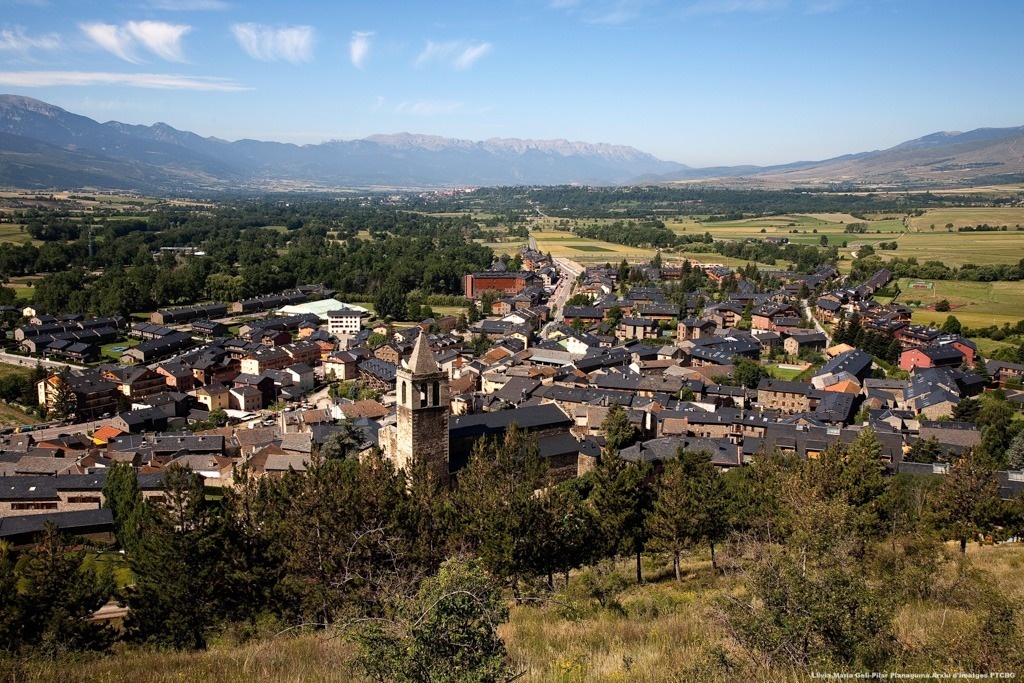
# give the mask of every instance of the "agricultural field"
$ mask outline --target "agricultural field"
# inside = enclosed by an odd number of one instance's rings
[[[908,223],[911,231],[922,232],[931,232],[933,224],[935,231],[945,230],[947,225],[951,223],[954,230],[960,227],[987,224],[991,226],[1008,226],[1008,230],[1013,231],[1017,225],[1024,226],[1024,207],[951,207],[927,210],[923,215],[909,218]]]
[[[30,234],[25,230],[23,225],[16,223],[0,223],[0,243],[5,242],[16,244],[20,244],[31,243],[37,246],[44,244],[39,240],[33,240]]]
[[[949,315],[954,315],[964,326],[977,328],[1008,323],[1014,324],[1024,316],[1024,282],[925,281],[904,279],[899,280],[900,293],[899,302],[906,304],[910,301],[921,301],[921,308],[914,308],[913,323],[940,326]],[[950,312],[936,312],[933,304],[944,299],[950,302],[951,308]],[[931,282],[932,288],[912,287],[911,283]]]
[[[1024,231],[1018,232],[1013,229],[1007,232],[948,232],[944,229],[938,229],[934,232],[908,232],[897,239],[898,247],[896,251],[885,251],[877,250],[876,254],[885,259],[895,256],[903,258],[913,257],[922,263],[926,261],[939,261],[951,266],[962,266],[966,264],[987,265],[1016,263],[1024,257]],[[865,242],[859,238],[864,236],[858,236],[857,242]]]
[[[897,238],[905,230],[901,219],[886,219],[868,222],[868,232],[863,234],[850,234],[844,232],[849,224],[867,222],[845,214],[791,214],[750,218],[734,221],[694,221],[690,219],[667,221],[665,225],[677,233],[700,234],[708,232],[717,239],[741,240],[746,238],[785,237],[795,244],[819,244],[822,236],[827,236],[830,245],[840,245],[843,241],[872,244],[881,241],[890,241]]]
[[[532,234],[536,241],[538,250],[544,253],[551,253],[553,257],[566,257],[584,263],[592,263],[619,262],[624,258],[630,261],[638,261],[651,258],[655,253],[654,249],[632,247],[591,239],[581,238],[566,232],[536,232]],[[502,248],[506,250],[512,245],[503,243]]]

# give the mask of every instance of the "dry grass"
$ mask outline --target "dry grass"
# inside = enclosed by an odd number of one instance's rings
[[[364,680],[348,666],[355,650],[343,640],[322,633],[280,638],[241,645],[217,644],[206,651],[194,653],[165,651],[153,651],[124,648],[109,656],[88,658],[58,666],[45,661],[27,663],[15,674],[0,678],[27,683],[50,681],[113,683],[181,683],[185,681],[203,681],[229,683],[248,683],[252,681],[279,683],[306,681],[313,683]],[[5,673],[0,664],[0,674]]]
[[[640,587],[631,583],[633,565],[626,561],[615,567],[618,588],[602,608],[589,592],[586,572],[575,572],[568,588],[512,608],[509,622],[501,628],[518,681],[567,683],[597,681],[682,682],[728,683],[734,681],[811,681],[813,672],[780,668],[762,669],[753,664],[723,624],[717,605],[723,597],[743,592],[739,577],[713,573],[706,553],[683,558],[683,581],[674,582],[668,560],[654,556],[644,559],[648,583]],[[29,663],[15,673],[0,668],[0,680],[33,682],[49,680],[157,683],[188,681],[240,682],[245,681],[364,681],[350,666],[355,647],[329,633],[307,633],[239,644],[225,635],[203,653],[178,653],[122,648],[113,655],[57,664],[46,662]],[[982,616],[973,606],[971,589],[961,591],[958,601],[927,600],[905,605],[896,615],[893,628],[902,652],[890,664],[890,672],[975,671],[979,647],[984,648]],[[1010,544],[991,547],[969,546],[967,559],[1020,607],[1024,599],[1024,545]],[[956,562],[950,561],[935,585],[949,592],[956,576]],[[1003,661],[1024,661],[1020,652],[1010,650]]]

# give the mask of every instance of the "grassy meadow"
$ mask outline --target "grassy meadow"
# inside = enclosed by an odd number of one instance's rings
[[[1000,326],[1006,322],[1013,324],[1024,317],[1024,282],[925,281],[904,278],[898,281],[901,292],[899,302],[921,301],[921,308],[914,308],[913,319],[914,323],[941,325],[949,315],[954,315],[963,324],[969,327],[986,327],[992,325]],[[950,302],[951,312],[939,312],[934,310],[934,303],[944,299]],[[932,289],[910,288],[912,282],[931,282]]]
[[[36,416],[30,415],[23,410],[20,405],[0,401],[0,427],[4,428],[25,425],[36,424],[40,421]],[[0,378],[5,378],[12,376],[27,378],[32,374],[32,370],[18,365],[0,363]]]
[[[529,683],[609,681],[792,682],[813,681],[815,671],[770,666],[765,669],[751,659],[723,621],[721,604],[731,597],[743,597],[745,588],[739,574],[715,574],[705,553],[683,557],[681,582],[673,580],[670,560],[655,555],[645,559],[646,584],[633,584],[631,561],[599,574],[593,569],[575,573],[569,585],[551,594],[538,593],[521,605],[511,607],[510,620],[500,628],[517,682]],[[356,648],[338,631],[280,633],[280,626],[268,624],[257,630],[259,636],[242,643],[232,631],[216,637],[207,651],[195,653],[143,650],[121,645],[114,655],[56,662],[37,659],[6,671],[0,660],[0,679],[27,682],[55,680],[148,683],[166,683],[197,680],[213,682],[368,681],[352,665]],[[960,603],[929,598],[911,602],[896,613],[893,626],[898,653],[886,670],[905,674],[973,672],[987,655],[976,612]],[[1024,599],[1024,584],[1019,578],[1024,566],[1024,546],[1013,544],[981,547],[970,544],[966,559],[1017,605]],[[949,559],[934,582],[938,590],[954,590],[959,574],[953,545],[949,545]],[[1002,662],[1024,660],[1024,646],[1017,642],[1011,652],[997,652]],[[595,597],[594,585],[603,586],[603,607]],[[1013,617],[1023,627],[1019,610]]]

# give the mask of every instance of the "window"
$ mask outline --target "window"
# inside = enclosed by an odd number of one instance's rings
[[[94,504],[98,505],[102,502],[99,496],[69,496],[67,500],[68,504]]]
[[[436,406],[440,404],[439,382],[434,380],[432,388],[433,394],[432,399],[433,397],[432,405]]]
[[[11,510],[56,510],[58,507],[58,503],[54,502],[29,502],[27,503],[11,503]]]

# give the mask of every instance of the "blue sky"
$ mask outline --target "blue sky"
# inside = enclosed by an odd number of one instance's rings
[[[227,0],[0,0],[0,92],[31,96],[96,119],[148,125],[159,121],[206,136],[310,143],[408,131],[476,140],[498,137],[577,140],[629,145],[663,158],[695,166],[783,163],[883,148],[936,131],[1024,125],[1023,1],[1007,0],[971,3],[958,0],[537,0],[419,2],[299,0],[254,3]]]

